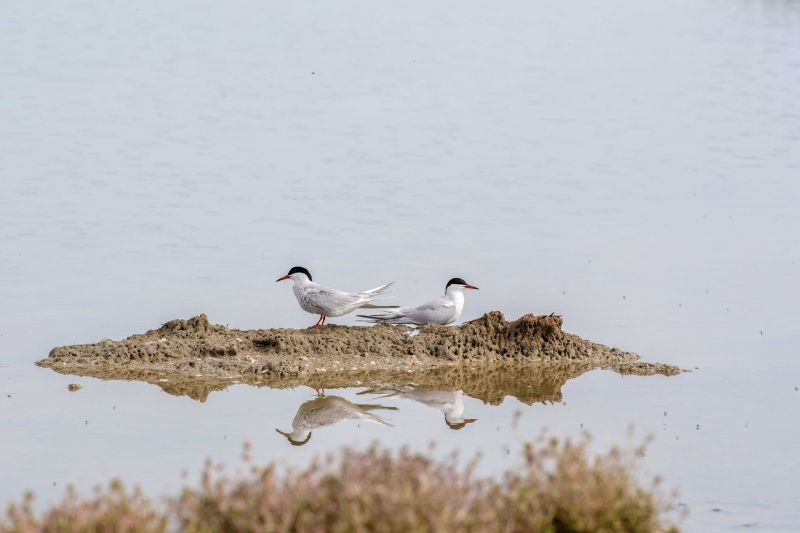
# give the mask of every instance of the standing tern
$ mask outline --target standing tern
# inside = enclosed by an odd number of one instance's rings
[[[327,288],[313,282],[311,274],[305,267],[296,266],[291,268],[287,274],[277,279],[276,282],[291,279],[294,283],[293,290],[300,306],[304,310],[312,314],[320,314],[319,320],[311,328],[323,325],[327,317],[338,317],[349,313],[359,308],[374,308],[387,309],[398,308],[398,306],[384,306],[371,303],[378,296],[384,294],[393,283],[389,283],[373,289],[356,293],[349,293]]]
[[[464,289],[478,289],[478,287],[469,284],[461,278],[452,278],[446,285],[445,295],[416,307],[401,307],[381,314],[371,315],[357,315],[374,323],[421,325],[431,324],[448,325],[459,320],[464,304]]]
[[[292,423],[292,432],[285,432],[276,428],[277,432],[284,436],[292,445],[299,446],[308,442],[311,436],[312,430],[322,427],[332,425],[345,420],[358,420],[372,422],[386,426],[392,426],[387,421],[370,411],[377,410],[397,410],[397,407],[372,404],[355,404],[344,398],[337,396],[324,396],[321,392],[317,398],[305,402],[299,407]]]

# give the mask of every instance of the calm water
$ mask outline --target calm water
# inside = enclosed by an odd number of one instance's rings
[[[244,441],[253,442],[256,458],[298,464],[345,444],[425,447],[436,440],[438,453],[482,451],[487,472],[510,465],[520,442],[547,429],[558,436],[592,431],[598,447],[628,443],[628,426],[656,438],[642,464],[644,474],[661,474],[690,510],[686,530],[800,530],[800,412],[800,348],[797,324],[800,211],[800,3],[788,1],[707,0],[510,3],[502,9],[479,2],[309,2],[11,2],[0,4],[0,447],[0,505],[33,488],[44,503],[55,500],[70,481],[85,489],[116,474],[154,494],[176,490],[181,470],[197,472],[206,457],[236,463]],[[449,277],[461,276],[483,289],[468,295],[465,320],[497,308],[514,318],[527,312],[564,314],[566,330],[695,371],[676,378],[634,378],[597,370],[566,383],[562,403],[525,405],[510,398],[497,407],[464,397],[464,414],[478,421],[456,431],[447,428],[440,410],[409,399],[389,398],[378,402],[397,409],[378,412],[393,426],[345,422],[317,430],[307,445],[292,448],[274,429],[288,430],[300,404],[315,397],[311,389],[269,390],[235,385],[200,402],[166,394],[154,385],[65,377],[32,365],[56,345],[124,336],[203,311],[214,321],[238,327],[307,326],[316,319],[299,310],[289,288],[272,282],[294,264],[306,265],[321,283],[361,290],[396,279],[396,301],[414,303],[438,294]],[[363,402],[356,387],[327,393]],[[83,391],[67,393],[70,382],[82,383]]]

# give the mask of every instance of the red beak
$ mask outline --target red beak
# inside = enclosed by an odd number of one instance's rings
[[[471,285],[464,285],[464,288],[467,289],[472,289],[479,290],[479,288],[475,286]]]
[[[290,279],[290,276],[287,274],[277,279],[276,282],[278,282],[284,280]]]

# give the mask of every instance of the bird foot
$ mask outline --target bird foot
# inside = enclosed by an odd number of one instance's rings
[[[323,315],[321,315],[317,322],[318,323],[316,323],[308,328],[309,329],[311,329],[324,325],[325,321],[327,317]]]

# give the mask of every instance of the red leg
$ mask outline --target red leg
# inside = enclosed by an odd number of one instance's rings
[[[325,320],[326,322],[327,317],[323,315],[322,317],[322,321],[321,325],[324,326],[325,324]]]
[[[319,327],[323,321],[324,317],[325,319],[324,315],[320,315],[320,317],[316,323],[308,328],[309,329],[316,328],[314,327]]]

